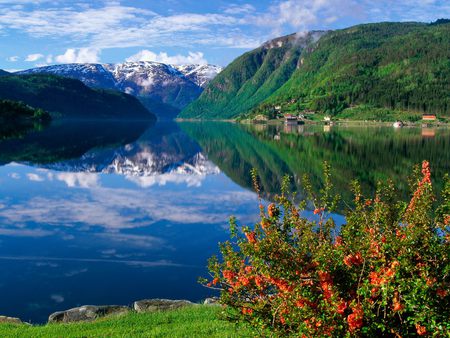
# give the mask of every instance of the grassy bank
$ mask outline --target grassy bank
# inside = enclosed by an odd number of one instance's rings
[[[221,308],[217,306],[194,306],[166,312],[148,313],[136,313],[132,312],[123,316],[103,318],[93,322],[65,324],[50,324],[39,326],[8,324],[0,324],[0,337],[172,337],[252,337],[251,333],[247,328],[235,325],[220,319]]]

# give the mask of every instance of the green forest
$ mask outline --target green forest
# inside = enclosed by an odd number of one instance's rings
[[[320,39],[314,39],[311,33],[300,42],[290,36],[283,38],[285,43],[280,47],[276,44],[270,48],[265,45],[238,58],[212,81],[201,96],[181,113],[180,118],[226,118],[251,117],[261,113],[272,119],[281,106],[281,112],[293,112],[312,111],[339,117],[339,113],[356,119],[369,109],[385,109],[389,121],[399,116],[412,120],[418,119],[422,113],[432,113],[442,117],[450,117],[450,24],[448,20],[439,20],[433,24],[417,23],[381,23],[360,25],[341,30],[315,33],[320,35]]]
[[[135,97],[124,93],[109,90],[95,89],[89,88],[80,81],[72,79],[51,75],[37,74],[39,75],[12,75],[0,76],[0,99],[5,99],[13,101],[20,101],[33,107],[42,109],[49,112],[53,118],[80,119],[132,119],[151,120],[155,118]]]

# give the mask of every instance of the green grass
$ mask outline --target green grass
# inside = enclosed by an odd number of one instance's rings
[[[49,324],[41,326],[18,325],[12,324],[0,324],[0,337],[168,337],[172,338],[179,337],[250,337],[254,336],[248,328],[230,323],[220,319],[221,307],[217,306],[193,306],[171,311],[151,313],[137,313],[133,312],[121,316],[102,318],[93,322],[64,324]]]
[[[405,111],[386,108],[379,108],[368,106],[362,105],[356,107],[348,108],[339,113],[335,117],[336,119],[353,120],[366,120],[370,121],[393,122],[399,120],[405,122],[417,122],[422,120],[422,113],[418,112]]]

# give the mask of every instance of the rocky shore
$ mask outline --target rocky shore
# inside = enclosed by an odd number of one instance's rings
[[[48,323],[61,323],[84,322],[96,320],[96,319],[109,316],[119,316],[133,311],[138,313],[149,312],[167,311],[189,306],[196,306],[200,304],[185,300],[157,299],[142,299],[134,302],[132,306],[116,305],[85,305],[62,311],[55,312],[49,315],[48,319]],[[27,323],[18,318],[4,316],[0,316],[0,323],[27,324]],[[203,305],[218,305],[218,298],[212,297],[204,300]]]

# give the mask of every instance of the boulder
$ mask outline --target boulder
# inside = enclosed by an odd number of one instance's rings
[[[220,305],[219,300],[219,298],[217,297],[209,297],[211,298],[206,298],[203,303],[205,305]]]
[[[98,318],[107,316],[112,315],[117,315],[124,314],[130,311],[130,308],[125,306],[110,305],[98,306],[88,305],[70,309],[69,310],[52,313],[49,317],[48,322],[51,323],[60,322],[67,323],[71,322],[90,321],[94,320]]]
[[[19,324],[23,324],[23,323],[19,318],[3,316],[0,316],[0,323],[8,323]]]
[[[180,308],[186,306],[191,306],[195,304],[187,300],[180,300],[158,299],[145,299],[138,301],[134,302],[134,310],[137,312],[151,312],[171,310]]]

